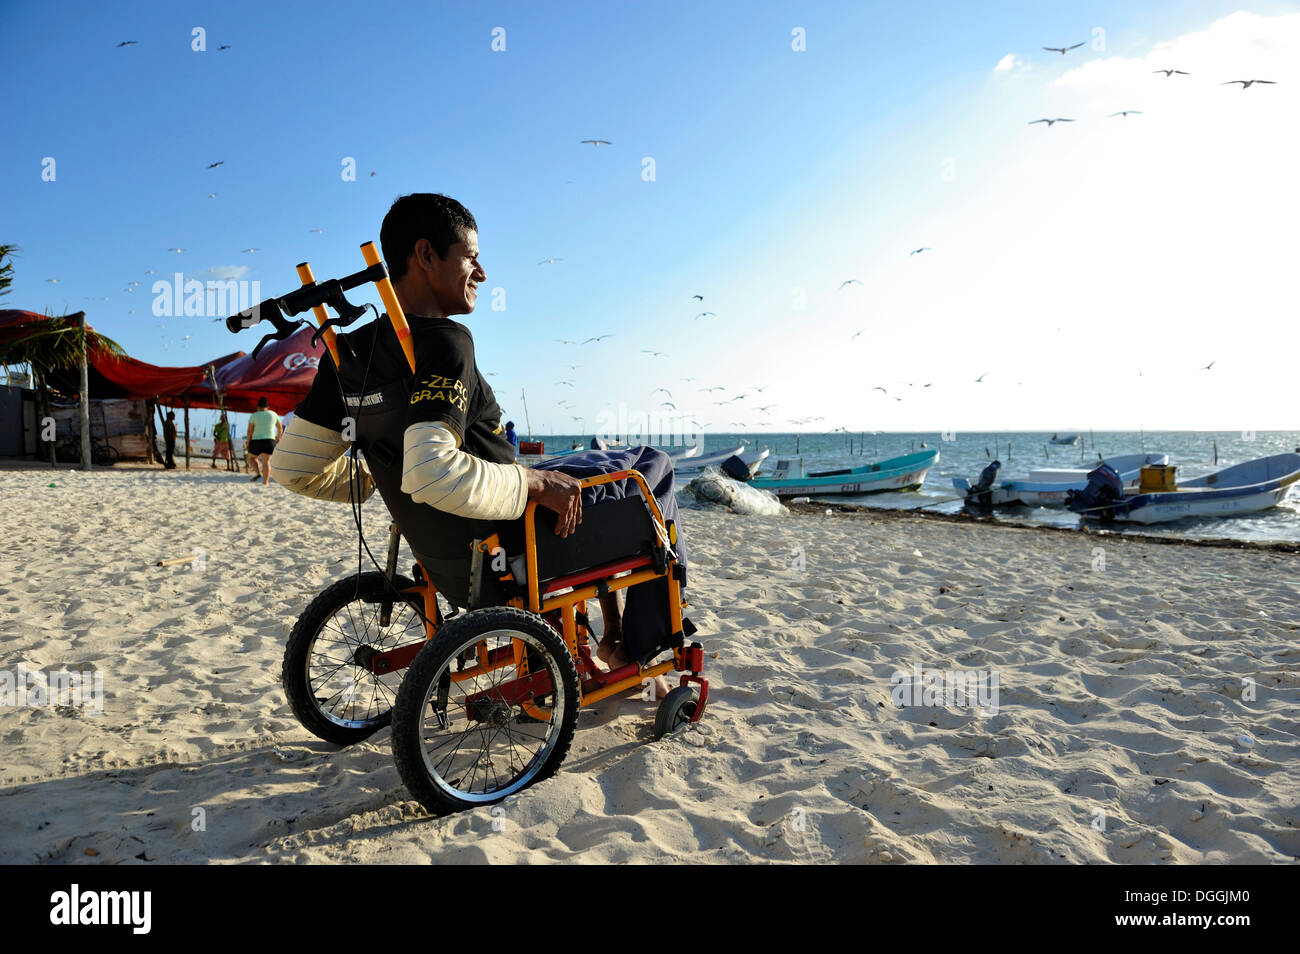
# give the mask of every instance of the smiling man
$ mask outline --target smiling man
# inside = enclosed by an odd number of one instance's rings
[[[364,455],[357,497],[364,501],[377,487],[400,528],[441,593],[461,607],[468,604],[469,540],[489,536],[496,520],[519,518],[530,499],[558,513],[557,532],[566,536],[581,521],[580,481],[561,472],[532,470],[516,465],[494,394],[476,365],[472,333],[451,317],[472,312],[485,272],[480,264],[476,221],[462,204],[440,194],[422,193],[400,197],[385,216],[379,236],[394,288],[411,328],[417,368],[413,376],[389,322],[380,320],[337,338],[342,369],[323,359],[310,393],[299,407],[270,464],[276,481],[303,495],[339,501],[351,500],[345,452],[353,436]]]

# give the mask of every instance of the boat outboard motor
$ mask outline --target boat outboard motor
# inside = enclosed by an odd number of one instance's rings
[[[1084,489],[1067,491],[1066,506],[1070,511],[1103,519],[1109,519],[1114,516],[1110,506],[1122,497],[1124,488],[1123,481],[1119,474],[1109,465],[1103,463],[1088,474],[1088,482]]]
[[[727,477],[740,482],[748,482],[752,476],[749,468],[738,455],[733,455],[724,461],[719,467]]]
[[[991,508],[991,498],[989,491],[999,472],[1001,464],[999,460],[993,460],[982,470],[975,484],[967,489],[965,503],[971,506],[986,509]]]

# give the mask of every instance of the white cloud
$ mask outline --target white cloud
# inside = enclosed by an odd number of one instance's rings
[[[824,323],[851,331],[870,323],[872,345],[852,352],[861,363],[845,373],[890,387],[890,379],[937,382],[928,392],[913,390],[900,405],[880,397],[877,419],[886,427],[1124,427],[1261,430],[1294,427],[1294,356],[1300,347],[1294,292],[1294,231],[1300,212],[1294,160],[1300,140],[1292,118],[1300,114],[1300,14],[1268,17],[1239,12],[1136,57],[1100,56],[1068,70],[1059,78],[982,115],[963,135],[994,137],[995,153],[962,161],[950,192],[891,241],[895,247],[933,246],[935,251],[854,271],[871,292],[852,303],[842,294]],[[861,385],[836,396],[844,406],[862,407]],[[1228,79],[1274,79],[1276,86],[1220,86]],[[1026,125],[1040,116],[1074,118],[1071,124]],[[1156,68],[1178,68],[1191,75],[1165,78]],[[1143,114],[1107,118],[1129,108]]]
[[[1012,70],[1023,70],[1027,68],[1027,64],[1018,56],[1014,54],[1008,54],[1001,58],[994,68],[994,72],[1000,72]]]

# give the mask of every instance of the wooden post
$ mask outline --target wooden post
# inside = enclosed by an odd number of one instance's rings
[[[187,470],[190,469],[190,434],[189,411],[189,402],[187,398],[184,403],[184,428],[185,450],[185,466]]]
[[[91,449],[91,442],[89,408],[88,353],[88,327],[85,312],[79,314],[82,342],[80,358],[80,413],[82,470],[91,471],[93,467]]]

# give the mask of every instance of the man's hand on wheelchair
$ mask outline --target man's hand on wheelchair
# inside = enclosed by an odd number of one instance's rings
[[[528,486],[528,498],[557,513],[556,533],[564,538],[575,531],[582,518],[581,480],[559,471],[525,469]]]

